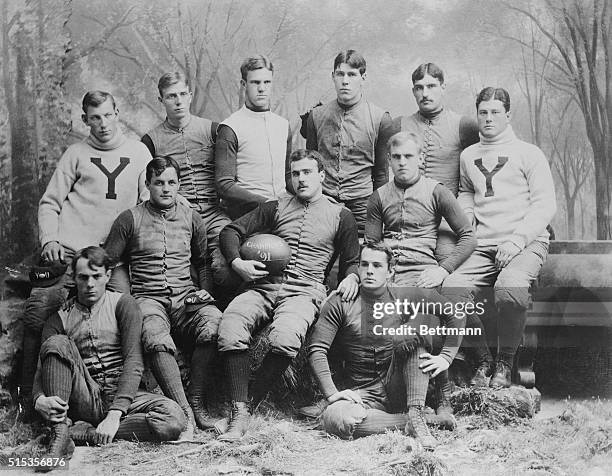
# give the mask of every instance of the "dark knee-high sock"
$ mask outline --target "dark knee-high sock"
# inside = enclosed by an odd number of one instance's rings
[[[252,396],[255,403],[259,403],[264,397],[274,383],[278,381],[293,359],[285,355],[277,354],[269,352],[264,359],[261,365],[255,375],[255,380],[252,389]]]
[[[475,356],[478,363],[493,361],[489,348],[484,326],[479,317],[474,314],[469,314],[466,317],[466,329],[480,329],[480,336],[477,331],[472,335],[466,335],[463,339],[463,348],[469,349],[470,352]]]
[[[153,373],[165,396],[175,401],[183,408],[189,407],[183,387],[178,365],[173,355],[168,352],[155,352],[151,353],[150,358]]]
[[[132,440],[135,441],[158,441],[157,437],[151,430],[146,418],[146,414],[143,413],[139,414],[133,414],[126,417],[120,424],[114,439]]]
[[[424,406],[429,382],[429,374],[424,373],[419,367],[419,355],[426,351],[421,347],[419,347],[407,355],[403,367],[403,375],[406,388],[407,406]]]
[[[217,348],[216,343],[209,343],[201,345],[197,345],[194,350],[192,356],[190,369],[191,373],[190,385],[188,390],[189,396],[205,396],[205,389],[209,388],[211,384],[211,368],[212,362],[217,353]]]
[[[449,397],[451,393],[451,387],[449,379],[448,370],[447,370],[440,373],[434,380],[434,399],[436,407],[437,408],[444,402],[445,398]]]
[[[228,379],[230,397],[232,401],[243,402],[248,402],[248,385],[250,374],[249,356],[247,351],[229,351],[225,353],[225,362],[226,372]]]
[[[403,430],[407,422],[407,414],[393,414],[385,412],[381,410],[373,409],[366,409],[367,414],[365,419],[361,422],[355,425],[353,436],[356,438],[383,433],[388,430],[392,430],[396,429]]]
[[[24,326],[23,349],[23,354],[21,380],[20,384],[21,390],[21,394],[31,397],[33,383],[38,361],[38,357],[40,349],[40,332],[33,332]]]
[[[515,353],[521,341],[525,326],[527,314],[525,308],[507,304],[500,304],[498,308],[499,316],[498,326],[499,344],[498,360],[503,360],[512,366]]]
[[[48,396],[58,396],[66,402],[68,402],[70,398],[72,390],[72,369],[67,363],[54,354],[49,354],[42,362],[42,382],[43,392]]]

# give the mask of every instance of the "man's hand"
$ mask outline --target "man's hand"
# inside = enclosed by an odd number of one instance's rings
[[[55,423],[60,423],[66,418],[68,409],[68,404],[59,397],[57,396],[46,396],[42,395],[35,401],[35,409],[48,421]]]
[[[251,282],[264,277],[268,275],[265,264],[255,260],[244,260],[240,258],[237,258],[232,261],[231,266],[234,271],[246,282]]]
[[[104,420],[97,426],[96,431],[96,443],[102,445],[106,444],[111,443],[119,427],[120,423],[120,419],[122,415],[122,412],[117,410],[110,410]]]
[[[435,377],[442,372],[448,369],[450,365],[448,361],[439,355],[434,356],[428,353],[419,354],[419,358],[424,360],[419,364],[419,368],[425,373],[432,372],[431,377]]]
[[[358,393],[350,389],[345,389],[334,394],[328,397],[327,400],[330,404],[340,400],[346,400],[363,406],[363,401]]]
[[[442,267],[438,266],[436,267],[429,268],[422,271],[416,284],[417,287],[429,288],[433,288],[441,285],[444,280],[450,273]]]
[[[506,241],[498,246],[496,255],[495,260],[495,264],[498,270],[502,269],[509,264],[512,259],[522,251],[514,242]]]
[[[44,245],[41,255],[42,259],[49,262],[56,261],[60,261],[65,264],[65,251],[63,247],[59,242],[55,241],[50,241]]]
[[[352,273],[342,280],[339,284],[337,288],[337,292],[342,298],[342,300],[346,302],[354,300],[357,296],[359,289],[359,280],[358,276]]]

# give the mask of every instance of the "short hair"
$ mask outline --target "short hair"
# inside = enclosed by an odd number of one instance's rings
[[[394,265],[394,258],[393,253],[390,247],[383,242],[379,241],[367,242],[367,241],[361,246],[360,255],[360,259],[363,252],[366,249],[385,253],[387,259],[387,263],[390,270]]]
[[[162,157],[157,157],[153,159],[147,164],[146,169],[146,181],[150,182],[154,173],[156,177],[160,175],[168,168],[173,168],[176,172],[178,178],[180,179],[180,167],[176,161],[176,160],[169,156],[164,156]]]
[[[273,73],[274,72],[274,68],[272,63],[268,57],[263,55],[258,55],[249,57],[244,60],[240,67],[241,77],[245,82],[247,79],[248,72],[260,69],[267,69]]]
[[[98,90],[97,90],[87,92],[83,98],[82,103],[82,109],[85,114],[87,114],[87,109],[90,107],[98,107],[106,101],[110,99],[114,110],[116,107],[116,103],[114,97],[110,93]]]
[[[419,154],[422,149],[422,142],[421,137],[412,132],[408,131],[401,131],[391,136],[387,142],[386,147],[388,153],[390,153],[391,147],[395,147],[403,144],[409,141],[414,142],[417,147]]]
[[[478,111],[479,104],[484,101],[499,100],[503,103],[505,111],[509,113],[510,107],[510,97],[508,92],[503,88],[486,87],[481,90],[477,97],[476,102],[476,110]]]
[[[359,53],[352,49],[348,49],[339,53],[335,58],[333,67],[335,71],[340,65],[344,63],[348,65],[352,68],[358,69],[362,76],[366,71],[366,62],[363,56]]]
[[[314,150],[302,149],[298,149],[292,152],[289,159],[290,163],[296,162],[300,160],[305,159],[315,160],[317,163],[318,171],[321,172],[324,168],[323,158],[321,154]]]
[[[112,266],[112,260],[105,250],[99,246],[90,246],[77,251],[75,254],[72,261],[71,266],[73,274],[76,274],[76,267],[78,260],[82,258],[88,260],[90,269],[93,269],[92,265],[100,267],[104,267],[107,272]]]
[[[163,95],[163,91],[171,86],[180,82],[184,83],[190,90],[190,87],[188,81],[183,73],[179,72],[168,72],[161,76],[158,82],[158,89],[160,97],[164,96]]]
[[[444,84],[444,74],[442,70],[439,66],[434,63],[423,63],[416,68],[412,74],[412,81],[413,85],[416,81],[423,79],[425,75],[429,75],[439,80],[440,84]]]

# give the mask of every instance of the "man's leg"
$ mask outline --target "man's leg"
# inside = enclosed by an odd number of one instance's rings
[[[117,439],[140,441],[171,441],[177,439],[187,424],[184,412],[177,403],[163,396],[139,391],[128,408],[127,415],[121,422],[115,437]]]
[[[364,235],[366,218],[367,218],[367,205],[369,197],[370,196],[366,196],[351,200],[345,201],[344,204],[352,213],[354,217],[357,224],[359,238],[363,239]]]
[[[218,330],[222,315],[218,308],[211,304],[205,305],[194,311],[187,312],[183,303],[184,298],[180,297],[181,302],[173,313],[174,331],[186,342],[194,345],[190,369],[190,385],[188,389],[188,401],[194,413],[196,424],[202,429],[210,429],[214,428],[215,421],[211,418],[207,410],[205,390],[211,386],[212,378],[212,364],[217,354],[217,344]]]
[[[477,296],[479,287],[491,286],[497,277],[498,271],[495,266],[496,246],[478,246],[471,256],[454,272],[445,279],[441,291],[443,295],[453,298],[460,298],[465,295]],[[477,363],[477,369],[469,385],[474,386],[486,386],[493,371],[493,359],[488,344],[484,326],[479,316],[475,313],[468,313],[466,317],[465,329],[474,329],[473,334],[464,336],[462,348],[473,355]]]
[[[22,367],[21,372],[19,399],[22,406],[24,421],[30,421],[35,415],[32,399],[32,387],[40,350],[40,341],[42,329],[47,319],[66,302],[70,288],[75,286],[69,271],[58,282],[49,287],[34,287],[26,301],[24,313],[22,318],[24,326]]]
[[[270,349],[256,373],[252,391],[254,406],[258,405],[265,397],[272,386],[276,384],[299,351],[304,342],[308,330],[314,321],[321,303],[325,297],[323,290],[312,288],[312,295],[304,294],[304,290],[294,285],[287,285],[273,310],[273,321],[269,335]]]
[[[194,416],[185,394],[179,368],[175,358],[176,347],[171,335],[171,327],[166,308],[161,302],[148,298],[137,298],[143,317],[143,328],[142,337],[144,351],[149,357],[153,373],[164,395],[176,402],[183,410],[187,419],[187,426],[181,439],[192,439],[195,424]]]
[[[69,404],[68,415],[73,418],[86,419],[95,425],[102,420],[104,413],[104,407],[99,388],[90,376],[81,358],[74,342],[64,335],[55,335],[48,338],[41,347],[40,358],[41,362],[40,373],[41,389],[45,396],[57,396]],[[48,453],[45,457],[58,458],[70,458],[74,449],[74,444],[71,439],[67,422],[65,418],[62,422],[51,422],[51,439]],[[53,467],[46,467],[47,471]],[[44,470],[43,466],[38,470]]]
[[[248,388],[251,371],[248,351],[253,333],[267,321],[272,305],[270,298],[277,293],[273,290],[250,289],[236,297],[229,305],[223,314],[219,328],[218,347],[224,358],[226,371],[228,379],[228,388],[232,406],[228,431],[218,438],[223,441],[235,441],[241,438],[246,433],[250,419],[250,412],[248,406]]]
[[[525,325],[527,310],[529,303],[529,287],[532,281],[536,279],[547,255],[548,245],[542,242],[534,241],[512,259],[508,265],[500,272],[494,287],[496,306],[498,310],[498,351],[496,362],[495,373],[491,379],[490,386],[496,388],[510,387],[511,383],[511,373],[515,354],[521,340]]]
[[[436,261],[441,262],[453,253],[456,247],[457,237],[448,224],[445,219],[442,219],[438,229],[438,233],[435,251]]]

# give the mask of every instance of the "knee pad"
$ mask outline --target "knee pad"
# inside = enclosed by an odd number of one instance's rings
[[[530,296],[529,291],[527,287],[503,287],[495,287],[495,304],[499,311],[511,308],[522,311],[526,310],[529,306]]]

